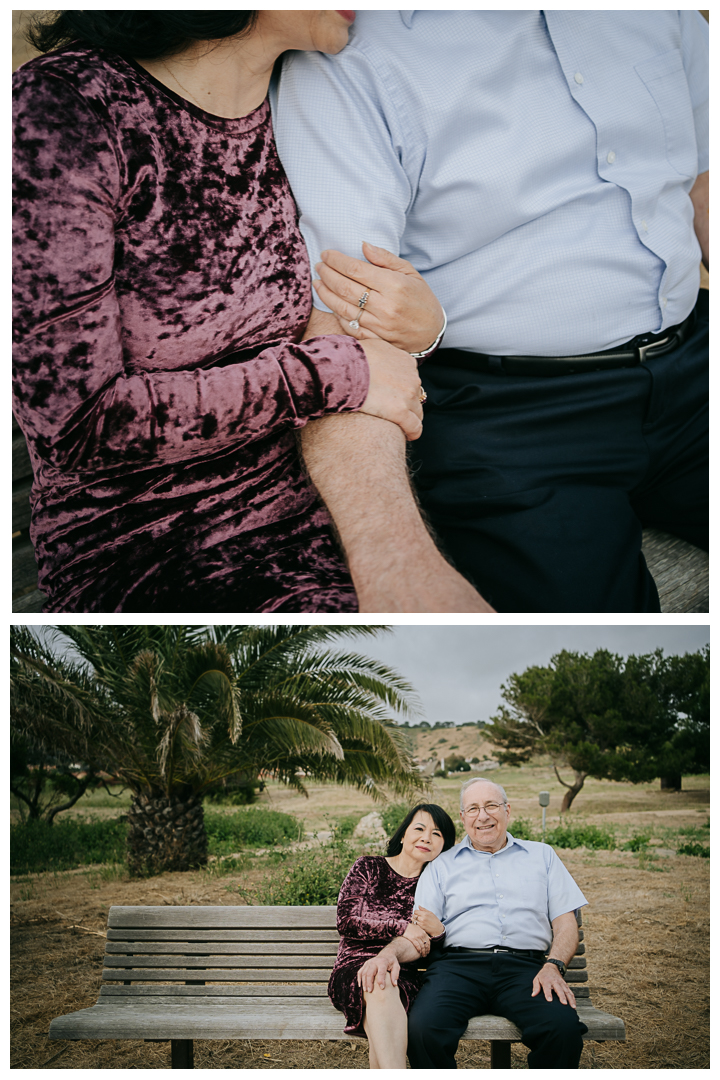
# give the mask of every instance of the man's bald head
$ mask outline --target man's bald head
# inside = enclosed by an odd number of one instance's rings
[[[504,788],[500,785],[490,780],[480,777],[475,777],[463,783],[460,790],[460,806],[461,812],[464,808],[464,800],[465,792],[475,785],[480,784],[486,785],[490,788],[495,789],[489,796],[489,798],[494,798],[497,793],[499,802],[507,803],[507,796]],[[482,801],[487,801],[487,796],[483,796]],[[474,795],[472,801],[476,801]]]

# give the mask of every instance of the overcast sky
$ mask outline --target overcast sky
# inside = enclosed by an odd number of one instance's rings
[[[552,656],[563,649],[587,653],[603,648],[620,655],[643,654],[662,648],[666,654],[682,654],[696,651],[709,643],[709,626],[555,626],[399,626],[375,639],[362,639],[360,649],[367,654],[381,659],[404,675],[419,692],[427,718],[431,723],[442,721],[464,722],[489,719],[501,703],[500,686],[511,673],[524,671],[529,666],[547,664]]]
[[[616,626],[602,625],[580,626],[436,626],[399,626],[374,638],[359,638],[351,645],[356,651],[378,658],[408,679],[420,695],[426,719],[433,723],[440,721],[464,722],[489,719],[501,703],[500,687],[509,675],[533,665],[546,665],[554,654],[562,650],[590,653],[601,647],[620,655],[649,653],[661,647],[667,655],[697,651],[709,642],[709,626]]]

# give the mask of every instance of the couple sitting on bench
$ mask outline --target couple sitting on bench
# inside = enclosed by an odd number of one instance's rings
[[[707,26],[697,11],[374,11],[146,12],[41,12],[32,31],[41,55],[15,74],[15,413],[28,442],[34,472],[32,536],[48,612],[392,612],[659,611],[657,592],[640,551],[642,525],[648,523],[707,547],[707,294],[698,294],[700,256],[708,262]],[[406,439],[419,500],[446,560],[421,517],[406,471]],[[311,308],[311,267],[322,308]]]
[[[351,868],[338,897],[337,920],[341,940],[328,991],[335,1006],[346,1014],[345,1033],[369,1037],[370,1068],[405,1068],[406,1052],[413,1068],[455,1069],[455,1052],[470,1018],[489,1011],[516,1022],[529,1049],[529,1068],[577,1068],[587,1027],[578,1017],[574,995],[562,977],[579,944],[576,911],[588,902],[549,845],[514,838],[508,831],[510,809],[503,787],[483,779],[471,779],[461,786],[460,803],[466,838],[456,846],[454,823],[441,807],[428,803],[412,809],[388,843],[388,857],[363,857]],[[418,958],[428,956],[424,980],[417,970]]]

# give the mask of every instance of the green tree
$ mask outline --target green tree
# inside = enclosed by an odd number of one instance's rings
[[[136,626],[56,626],[56,646],[71,645],[81,659],[57,661],[57,649],[46,648],[24,627],[11,628],[11,718],[16,732],[41,751],[73,756],[96,773],[103,769],[119,777],[132,791],[127,859],[132,872],[152,872],[201,865],[208,859],[202,804],[204,794],[227,779],[256,777],[262,769],[303,792],[302,773],[340,783],[351,783],[379,799],[385,787],[402,796],[426,786],[412,766],[403,736],[389,715],[389,708],[411,716],[416,703],[410,684],[382,664],[353,652],[336,652],[324,646],[341,638],[376,634],[381,627]]]
[[[702,679],[710,680],[704,665],[683,657],[664,657],[661,649],[647,656],[622,658],[602,649],[591,655],[563,651],[552,658],[548,667],[531,667],[521,674],[513,674],[501,690],[505,702],[484,733],[500,748],[499,761],[517,766],[539,752],[550,756],[558,780],[566,789],[560,812],[567,811],[588,777],[644,782],[665,774],[673,760],[687,771],[692,755],[677,756],[688,741],[692,743],[695,760],[700,760],[705,696]],[[573,769],[573,784],[563,780],[558,770],[563,766]]]

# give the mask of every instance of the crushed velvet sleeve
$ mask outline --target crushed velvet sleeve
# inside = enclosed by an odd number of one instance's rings
[[[106,118],[63,81],[44,73],[41,79],[19,71],[15,81],[15,208],[14,337],[15,411],[41,458],[52,465],[83,471],[124,464],[182,461],[235,445],[242,446],[279,429],[296,428],[326,413],[358,409],[366,397],[369,378],[364,352],[351,338],[336,336],[317,337],[301,343],[279,340],[240,354],[226,350],[226,354],[168,371],[139,369],[123,349],[122,318],[113,278],[118,232],[122,232],[124,204],[137,178],[127,175],[127,161],[117,154],[107,130]]]
[[[337,929],[345,937],[356,939],[388,940],[393,937],[401,936],[408,924],[408,920],[392,915],[384,909],[382,902],[382,890],[378,888],[379,880],[378,866],[379,859],[363,857],[354,864],[347,876],[340,890],[337,907]]]

